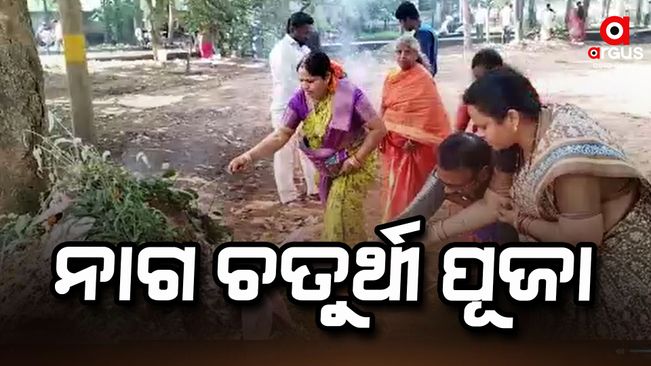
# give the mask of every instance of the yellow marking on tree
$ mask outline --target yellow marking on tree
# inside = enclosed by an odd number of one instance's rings
[[[86,62],[85,37],[83,34],[69,34],[64,36],[64,50],[65,58],[67,63],[82,63]]]

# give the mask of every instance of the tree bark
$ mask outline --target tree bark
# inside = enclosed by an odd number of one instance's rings
[[[535,8],[536,1],[534,0],[528,0],[528,30],[532,30],[536,26],[537,22],[536,13],[536,6]]]
[[[591,0],[584,0],[583,3],[585,14],[585,26],[586,30],[588,29],[590,25],[589,18],[589,12],[590,4]]]
[[[70,97],[74,136],[81,138],[84,143],[94,144],[96,140],[94,124],[92,97],[86,59],[85,37],[82,26],[81,4],[79,0],[68,0],[59,2],[59,6],[64,36],[64,51],[69,93]]]
[[[44,187],[43,181],[37,175],[37,166],[32,154],[33,149],[40,141],[39,135],[42,135],[46,119],[43,74],[32,31],[32,27],[26,1],[0,0],[0,86],[0,159],[0,210],[0,214],[12,212],[23,213],[36,210],[39,205],[39,194]]]
[[[162,48],[161,45],[162,44],[160,34],[160,24],[158,20],[158,9],[152,5],[152,0],[144,0],[146,5],[148,9],[147,20],[151,29],[150,33],[153,55],[154,60],[159,60],[159,50]]]
[[[469,0],[462,0],[463,17],[464,29],[464,42],[463,42],[465,50],[470,50],[472,47],[472,26],[471,22],[470,9]]]
[[[523,37],[523,26],[524,4],[524,0],[515,0],[515,41],[520,42]]]
[[[569,19],[573,5],[575,4],[574,0],[567,0],[566,6],[565,21],[566,28],[569,30]]]
[[[168,29],[167,38],[170,43],[171,43],[174,37],[174,21],[175,1],[173,0],[169,0],[168,9]]]
[[[604,19],[609,16],[609,11],[611,4],[611,0],[603,0],[602,5],[602,19]]]
[[[50,13],[49,11],[47,1],[49,0],[42,0],[43,9],[44,13],[44,21],[48,23],[49,25],[50,19]]]

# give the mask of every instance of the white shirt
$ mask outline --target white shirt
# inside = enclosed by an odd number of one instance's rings
[[[512,17],[512,10],[510,7],[506,6],[500,11],[500,15],[502,26],[504,27],[509,26],[511,25]]]
[[[547,28],[551,28],[553,26],[555,15],[555,13],[547,9],[546,9],[543,15],[543,18],[542,25]]]
[[[298,42],[286,33],[285,37],[275,44],[271,52],[269,58],[272,80],[272,96],[271,111],[284,111],[289,101],[299,87],[299,79],[297,69],[299,62],[311,51],[306,45],[300,46]]]
[[[481,7],[478,7],[475,14],[475,24],[482,25],[484,25],[487,16],[487,12],[485,8]]]

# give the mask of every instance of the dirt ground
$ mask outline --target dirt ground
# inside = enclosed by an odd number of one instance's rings
[[[271,83],[267,67],[263,62],[231,60],[213,64],[193,62],[191,74],[185,75],[182,61],[159,66],[150,61],[107,61],[89,63],[100,147],[110,151],[114,159],[140,174],[157,174],[169,168],[181,171],[180,184],[190,186],[201,192],[200,203],[204,209],[221,212],[232,227],[237,241],[266,241],[279,243],[298,228],[305,228],[310,234],[318,230],[321,219],[321,205],[316,202],[303,202],[290,207],[280,205],[277,201],[270,159],[258,162],[253,170],[238,176],[230,176],[225,171],[228,162],[271,131],[269,111]],[[596,61],[587,58],[587,45],[577,49],[561,42],[544,46],[535,43],[526,47],[500,49],[506,61],[531,77],[545,101],[576,103],[623,138],[623,146],[641,166],[645,174],[651,177],[651,109],[649,96],[651,91],[651,47],[645,47],[646,58],[641,61],[616,62]],[[447,48],[440,51],[437,84],[452,120],[463,89],[470,83],[469,65],[472,54],[464,55],[460,48]],[[384,75],[392,64],[390,60],[380,61],[373,55],[365,54],[344,60],[350,77],[364,89],[375,102],[379,103]],[[383,330],[399,337],[415,335],[414,326],[430,335],[441,329],[462,329],[454,313],[444,316],[449,327],[426,320],[435,318],[421,315],[386,317],[387,310],[375,315]],[[44,64],[46,71],[46,93],[50,110],[65,120],[68,106],[65,77],[58,58],[49,58]],[[378,191],[373,188],[366,208],[369,233],[379,221]],[[147,156],[146,162],[135,160],[140,151]],[[312,325],[314,313],[310,311],[304,320]]]

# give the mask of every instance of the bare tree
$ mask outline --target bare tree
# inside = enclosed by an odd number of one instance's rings
[[[515,37],[515,42],[520,42],[523,37],[523,28],[524,6],[524,0],[515,0]]]
[[[472,26],[469,0],[462,0],[463,13],[464,33],[464,49],[469,51],[472,47]]]
[[[21,213],[37,209],[39,201],[39,194],[43,187],[43,181],[39,179],[36,173],[36,163],[32,155],[33,149],[39,141],[38,136],[42,134],[46,119],[43,74],[34,38],[26,1],[0,0],[0,86],[0,159],[0,213],[14,212]]]
[[[60,2],[59,8],[65,43],[64,43],[67,79],[70,98],[74,135],[80,138],[86,143],[95,143],[95,133],[92,97],[86,59],[85,38],[82,26],[82,12],[80,0],[68,0]]]
[[[175,1],[173,0],[168,0],[168,29],[167,38],[170,44],[173,40],[174,36],[174,23],[175,5]]]
[[[160,28],[161,23],[159,19],[160,19],[161,9],[160,1],[156,3],[156,6],[153,5],[152,0],[144,0],[148,10],[147,17],[147,21],[151,30],[150,35],[154,60],[158,60],[159,51],[162,47],[162,41],[160,35]]]

